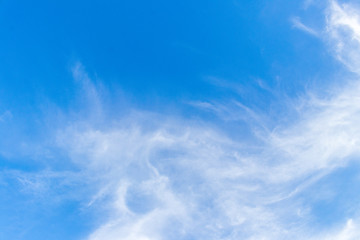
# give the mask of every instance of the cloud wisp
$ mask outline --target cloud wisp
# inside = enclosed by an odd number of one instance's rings
[[[336,1],[330,1],[330,5],[328,9],[327,18],[327,31],[329,35],[330,45],[336,57],[340,61],[351,71],[358,74],[360,73],[359,67],[360,65],[359,50],[360,52],[360,18],[359,9],[355,6],[351,4],[340,4]]]
[[[316,37],[320,36],[319,35],[319,33],[313,29],[307,26],[302,22],[301,21],[299,17],[294,17],[290,19],[292,20],[291,21],[293,25],[293,27],[305,32]]]

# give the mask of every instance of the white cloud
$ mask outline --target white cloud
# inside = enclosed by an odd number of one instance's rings
[[[329,39],[332,47],[337,58],[342,62],[352,71],[360,75],[360,59],[359,55],[360,49],[360,17],[359,10],[356,6],[349,4],[340,4],[336,1],[330,1],[330,6],[328,10],[327,19],[327,30],[329,34]]]
[[[354,219],[348,219],[345,224],[338,229],[335,229],[326,233],[325,233],[321,236],[320,236],[315,239],[333,240],[355,240],[360,238],[360,233],[359,229],[358,222],[353,220]]]
[[[107,188],[99,195],[110,195],[113,200],[109,221],[93,233],[89,239],[170,239],[169,234],[173,233],[181,240],[181,234],[214,239],[278,239],[282,236],[300,236],[295,238],[300,239],[305,236],[298,229],[291,226],[298,222],[304,224],[306,220],[297,213],[307,209],[297,202],[296,195],[315,181],[320,175],[346,163],[348,157],[358,153],[356,146],[360,135],[356,126],[358,119],[357,106],[352,104],[351,97],[345,99],[340,95],[332,100],[318,105],[319,114],[307,113],[302,121],[289,128],[279,130],[266,138],[264,142],[255,149],[243,142],[236,141],[206,126],[195,125],[159,115],[143,116],[158,127],[148,130],[129,115],[130,120],[119,120],[118,126],[107,130],[101,130],[73,125],[59,133],[58,142],[70,155],[72,159],[84,169],[99,183]],[[151,197],[139,195],[137,200],[129,199],[128,193],[130,188],[139,188]],[[136,211],[136,201],[140,201],[142,206],[143,210]],[[130,125],[121,124],[121,121],[133,123]],[[277,205],[286,202],[286,206]]]

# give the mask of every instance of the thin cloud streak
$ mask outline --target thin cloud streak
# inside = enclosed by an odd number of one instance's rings
[[[291,21],[293,25],[292,25],[293,27],[305,32],[313,36],[318,37],[319,35],[319,33],[313,29],[307,26],[303,23],[301,21],[299,17],[295,17],[291,18]]]

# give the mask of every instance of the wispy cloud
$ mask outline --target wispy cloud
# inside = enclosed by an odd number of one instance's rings
[[[308,26],[307,26],[302,22],[301,21],[299,17],[293,17],[292,16],[291,21],[293,25],[292,25],[293,27],[305,32],[316,37],[320,36],[319,35],[319,33],[315,30]]]
[[[360,58],[358,53],[360,52],[360,18],[359,9],[352,5],[348,4],[340,4],[336,1],[331,1],[328,9],[327,20],[327,31],[329,34],[329,39],[330,43],[337,58],[346,65],[348,69],[358,74],[360,73]]]

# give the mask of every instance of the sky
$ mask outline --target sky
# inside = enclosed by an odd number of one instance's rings
[[[162,0],[148,1],[88,1],[0,0],[0,240],[66,239],[73,240],[275,240],[283,239],[344,240],[360,239],[360,53],[360,3],[353,0],[308,0],[292,1],[278,0],[166,1]]]

